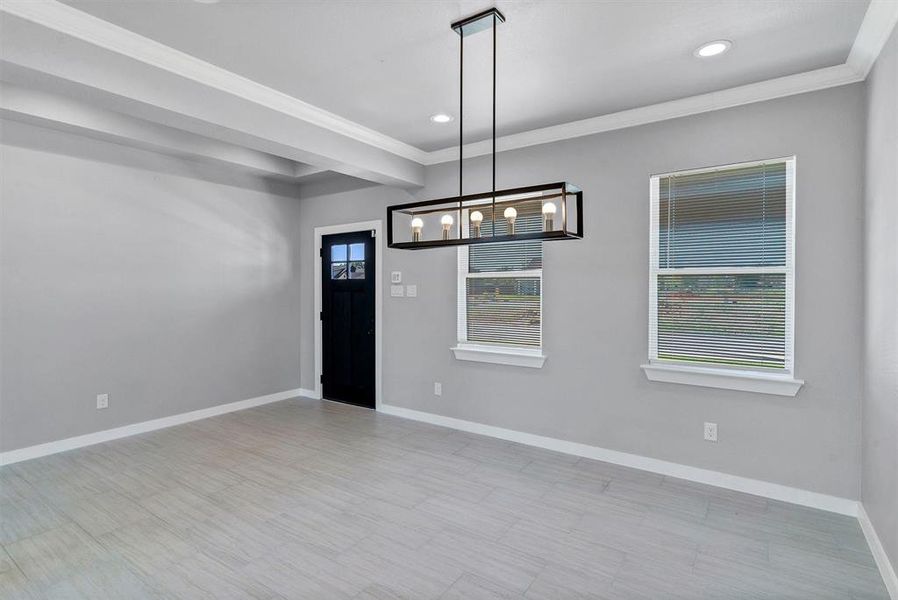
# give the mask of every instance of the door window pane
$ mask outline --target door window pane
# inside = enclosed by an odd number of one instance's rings
[[[365,261],[365,243],[355,243],[349,245],[349,260],[354,261]]]
[[[344,243],[340,245],[335,245],[331,247],[331,262],[343,262],[347,260],[347,247]]]
[[[358,261],[356,262],[349,262],[349,279],[365,279],[365,261]]]
[[[335,262],[331,264],[331,279],[347,279],[347,262]]]

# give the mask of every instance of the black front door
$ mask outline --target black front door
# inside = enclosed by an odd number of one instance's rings
[[[345,234],[322,236],[322,309],[323,397],[371,408],[375,407],[375,285],[374,277],[375,245],[371,230]]]

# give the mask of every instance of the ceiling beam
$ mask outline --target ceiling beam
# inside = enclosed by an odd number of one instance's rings
[[[296,163],[294,168],[293,177],[297,179],[301,179],[322,173],[327,172],[327,169],[305,164]]]
[[[22,86],[72,96],[103,108],[306,164],[382,184],[412,187],[423,185],[423,167],[419,162],[304,118],[287,102],[282,106],[273,101],[283,95],[270,97],[268,102],[259,101],[255,85],[248,85],[243,94],[227,85],[214,85],[207,73],[191,77],[106,48],[109,44],[87,42],[82,38],[100,36],[100,31],[70,33],[74,26],[62,27],[50,20],[50,26],[14,14],[24,6],[26,14],[34,6],[60,8],[62,14],[69,14],[70,7],[54,2],[0,4],[3,15],[2,63],[0,69],[3,80]],[[233,78],[253,83],[198,60],[216,73],[221,70],[227,83]],[[153,50],[158,44],[120,28],[114,28],[147,42]],[[104,22],[79,11],[73,12],[88,18],[89,26]]]
[[[0,86],[0,113],[5,118],[78,134],[111,142],[170,155],[198,160],[264,176],[293,181],[311,171],[319,172],[320,169],[268,154],[105,110],[71,98],[20,87],[5,83]]]

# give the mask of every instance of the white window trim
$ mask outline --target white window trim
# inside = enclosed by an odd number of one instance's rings
[[[469,247],[459,246],[457,252],[457,341],[457,345],[450,348],[457,360],[534,368],[542,368],[546,359],[542,347],[542,320],[543,302],[542,269],[507,272],[468,273]],[[540,284],[540,346],[535,348],[477,343],[467,341],[467,319],[466,300],[467,278],[472,277],[538,277]],[[467,223],[467,218],[462,218],[463,223]]]
[[[804,382],[786,374],[708,367],[670,363],[655,362],[641,366],[648,380],[652,381],[762,393],[785,396],[795,396]]]
[[[713,272],[719,269],[674,269],[658,267],[659,254],[658,239],[660,179],[668,175],[700,172],[710,170],[706,168],[653,175],[650,179],[650,237],[649,300],[649,363],[641,366],[647,378],[653,381],[790,396],[795,396],[805,381],[794,378],[794,310],[795,198],[796,194],[795,169],[796,157],[780,158],[724,165],[715,168],[745,167],[783,161],[786,165],[786,263],[784,267],[766,268],[720,268],[719,272],[784,273],[786,290],[785,331],[785,368],[781,371],[738,369],[700,365],[657,359],[657,275],[665,273],[679,273],[684,274]]]
[[[546,358],[541,349],[536,348],[530,349],[508,346],[494,346],[459,342],[457,346],[451,348],[456,360],[491,363],[495,364],[535,368],[542,368]]]

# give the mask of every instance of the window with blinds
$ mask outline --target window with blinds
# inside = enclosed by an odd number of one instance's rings
[[[459,248],[459,341],[476,344],[531,348],[539,348],[541,344],[541,315],[542,243],[538,241],[513,242],[473,245]],[[537,232],[542,230],[542,215],[538,204],[534,206],[519,205],[515,228],[516,233]],[[481,228],[485,231],[495,229],[495,235],[505,235],[507,228],[506,220],[500,216],[493,222],[486,213]]]
[[[793,249],[794,157],[684,172],[651,177],[650,317],[649,344],[651,361],[793,373]]]

